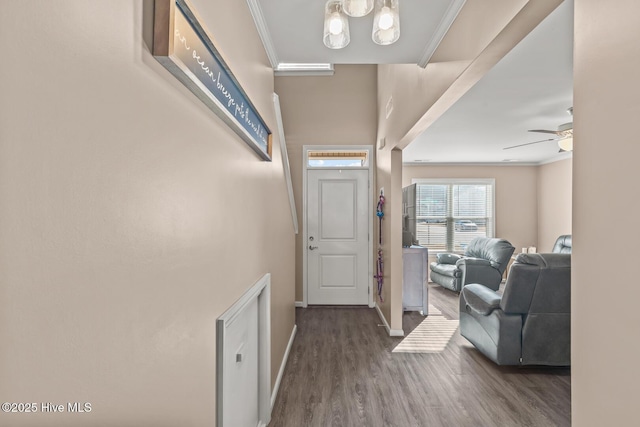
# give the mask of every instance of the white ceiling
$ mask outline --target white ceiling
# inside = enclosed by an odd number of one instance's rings
[[[403,151],[403,162],[454,163],[500,163],[506,160],[515,160],[520,163],[538,164],[569,157],[571,153],[558,153],[557,142],[551,141],[505,151],[505,147],[546,139],[554,135],[527,132],[528,128],[556,130],[560,124],[573,121],[567,109],[572,106],[573,0],[566,0],[553,12],[479,82],[426,131]],[[401,31],[400,40],[391,46],[379,46],[371,41],[372,14],[362,18],[349,18],[351,42],[346,48],[339,50],[327,49],[322,42],[323,20],[325,0],[248,0],[258,28],[274,68],[280,63],[374,64],[379,63],[418,63],[421,58],[430,56],[463,4],[465,0],[401,0],[400,9]]]
[[[547,139],[553,135],[526,132],[530,129],[546,129],[557,130],[559,125],[573,120],[567,109],[573,105],[572,57],[573,53],[573,0],[566,0],[553,12],[439,119],[403,151],[403,159],[405,163],[421,160],[431,163],[489,163],[502,162],[507,159],[525,163],[542,163],[569,157],[570,153],[559,153],[556,140],[508,150],[502,148]]]
[[[400,15],[401,35],[397,42],[389,46],[379,46],[372,41],[373,12],[362,18],[349,18],[351,42],[347,47],[337,50],[327,49],[322,42],[324,11],[326,0],[249,0],[249,5],[257,2],[277,58],[277,62],[288,63],[372,64],[387,63],[418,63],[427,49],[433,51],[466,0],[401,0],[399,10]]]

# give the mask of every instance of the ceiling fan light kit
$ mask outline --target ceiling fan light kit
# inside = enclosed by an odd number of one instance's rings
[[[572,137],[568,137],[558,141],[558,145],[560,149],[560,152],[564,152],[573,151],[573,139]]]
[[[399,0],[328,0],[325,8],[323,41],[326,47],[333,49],[340,49],[345,47],[349,44],[350,40],[348,16],[353,17],[362,17],[367,15],[375,8],[372,32],[372,40],[379,45],[389,45],[394,43],[399,39],[400,33],[399,10]]]
[[[573,124],[571,121],[570,123],[566,123],[559,126],[558,131],[558,135],[561,139],[558,140],[558,145],[561,152],[573,151]],[[572,107],[568,111],[572,112]]]
[[[505,150],[551,141],[557,140],[558,146],[560,150],[559,152],[569,152],[573,151],[573,122],[569,122],[560,125],[557,130],[537,129],[527,130],[531,132],[553,134],[557,136],[557,138],[551,138],[512,146],[503,148]],[[573,107],[566,109],[569,114],[573,115]]]

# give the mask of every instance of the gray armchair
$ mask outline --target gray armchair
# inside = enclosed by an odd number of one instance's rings
[[[509,260],[515,249],[507,240],[494,238],[478,237],[471,241],[465,252],[464,256],[448,253],[437,254],[437,262],[431,263],[431,280],[448,289],[458,292],[468,283],[480,283],[494,290],[498,289]]]
[[[552,250],[552,253],[566,253],[571,254],[572,250],[572,235],[560,235],[556,241]]]
[[[571,254],[519,254],[511,267],[505,287],[502,295],[480,284],[470,284],[464,287],[460,295],[460,333],[467,339],[482,353],[499,365],[539,365],[566,366],[570,365],[570,332]]]

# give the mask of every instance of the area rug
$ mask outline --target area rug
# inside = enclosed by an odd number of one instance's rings
[[[458,327],[459,321],[455,320],[446,319],[440,310],[429,304],[429,315],[410,333],[391,351],[395,353],[438,353],[444,350]]]

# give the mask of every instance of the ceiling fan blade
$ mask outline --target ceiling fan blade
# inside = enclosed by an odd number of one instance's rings
[[[516,145],[504,148],[502,149],[505,150],[534,144],[545,142],[553,141],[558,140],[554,138],[550,138],[548,139],[542,140]]]
[[[528,132],[549,133],[552,134],[559,135],[559,131],[545,130],[537,129],[539,130],[528,130]]]

